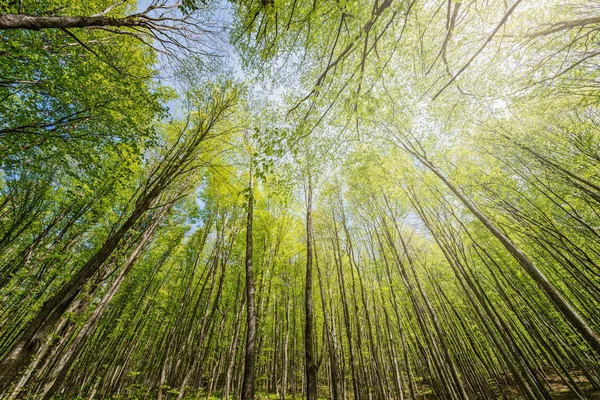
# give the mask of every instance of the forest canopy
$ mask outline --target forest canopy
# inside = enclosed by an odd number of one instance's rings
[[[0,399],[328,399],[335,400],[600,399],[600,0],[0,0]]]

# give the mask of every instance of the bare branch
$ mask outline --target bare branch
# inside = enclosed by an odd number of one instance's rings
[[[115,3],[107,8],[103,11],[99,13],[92,15],[92,17],[98,17],[107,15],[108,13],[116,7],[123,4],[127,2],[127,0],[122,0],[122,1]]]
[[[582,27],[593,24],[600,24],[600,17],[592,17],[578,20],[564,21],[556,23],[551,25],[551,27],[543,31],[541,31],[526,36],[534,38],[551,34],[560,32],[565,30],[569,30],[575,28]]]
[[[459,75],[463,73],[478,56],[485,48],[491,41],[496,34],[500,29],[507,21],[510,16],[522,0],[516,0],[514,4],[510,7],[500,22],[493,31],[479,48],[458,72],[452,76],[452,77],[435,95],[432,100],[434,100],[449,86],[457,79]]]

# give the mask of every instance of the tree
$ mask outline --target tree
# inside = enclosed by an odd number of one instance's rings
[[[66,282],[48,299],[44,303],[42,307],[26,325],[18,340],[12,344],[2,365],[1,387],[4,391],[21,371],[56,323],[84,286],[116,249],[122,239],[136,222],[152,207],[157,207],[156,200],[165,204],[171,203],[187,193],[194,181],[189,174],[200,167],[197,161],[197,154],[204,141],[211,138],[218,122],[227,116],[229,109],[233,106],[235,96],[226,89],[217,89],[212,100],[201,113],[193,128],[184,125],[173,145],[152,169],[145,181],[139,188],[139,193],[134,201],[134,207],[127,219],[108,237],[100,249]],[[176,188],[171,198],[161,198],[169,188]]]
[[[600,116],[597,105],[598,5],[588,1],[429,2],[282,0],[216,2],[154,1],[138,10],[132,1],[87,0],[62,6],[55,1],[5,3],[0,14],[0,153],[0,336],[0,396],[11,398],[142,398],[149,399],[289,397],[374,399],[595,398],[600,390],[600,212]],[[229,33],[232,45],[216,51],[206,39],[219,37]]]
[[[252,170],[253,159],[250,159],[249,180],[247,191],[247,213],[246,236],[246,252],[245,257],[246,279],[246,301],[247,317],[245,359],[241,398],[244,399],[254,399],[254,385],[256,354],[256,329],[255,288],[253,274],[253,243],[252,239],[253,231],[253,226],[254,178]]]

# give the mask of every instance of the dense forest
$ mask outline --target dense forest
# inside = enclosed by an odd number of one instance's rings
[[[0,399],[329,399],[333,400],[600,399],[600,0],[0,0]]]

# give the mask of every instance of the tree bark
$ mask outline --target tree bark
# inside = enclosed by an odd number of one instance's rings
[[[254,192],[253,181],[253,174],[251,169],[249,174],[248,197],[248,207],[246,231],[246,256],[245,260],[246,276],[247,323],[244,371],[241,396],[242,400],[250,400],[254,399],[254,382],[256,354],[256,321],[255,298],[255,293],[253,273],[252,255],[253,245],[252,240],[253,218],[253,196]]]
[[[143,27],[147,25],[143,19],[137,16],[129,16],[120,18],[116,18],[103,16],[39,16],[23,14],[4,14],[0,16],[0,30],[10,30],[23,29],[34,30],[49,29],[53,28],[58,29],[80,28],[91,27]]]
[[[312,285],[313,287],[313,261],[312,238],[312,178],[309,173],[308,179],[307,202],[306,218],[307,240],[306,276],[305,291],[305,335],[304,339],[305,357],[305,370],[306,380],[307,400],[317,400],[317,367],[315,359],[313,343],[314,341]]]

